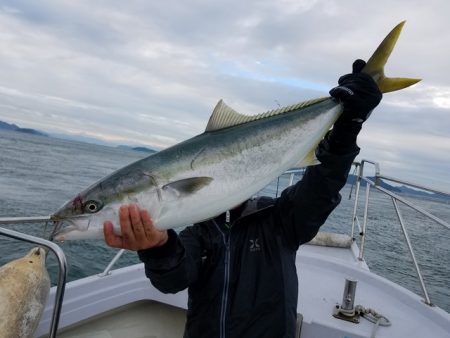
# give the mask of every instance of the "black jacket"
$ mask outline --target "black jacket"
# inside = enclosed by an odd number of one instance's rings
[[[295,333],[298,283],[295,261],[298,246],[311,240],[332,211],[340,202],[339,190],[344,186],[352,163],[359,150],[355,143],[342,154],[332,153],[327,142],[323,141],[315,152],[321,164],[307,169],[302,180],[295,185],[286,189],[278,199],[264,198],[248,202],[232,213],[230,228],[225,223],[225,214],[208,221],[188,227],[177,235],[173,230],[169,230],[169,240],[163,247],[141,251],[138,256],[145,264],[146,274],[156,288],[166,293],[174,293],[187,288],[189,293],[187,319],[184,337],[195,338],[229,337],[233,338],[246,337],[271,338],[294,337]]]

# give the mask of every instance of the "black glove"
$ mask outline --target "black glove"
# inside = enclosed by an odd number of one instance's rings
[[[331,147],[338,152],[343,152],[356,145],[356,138],[362,126],[362,124],[370,115],[373,109],[378,105],[382,98],[382,94],[373,78],[369,75],[361,72],[366,64],[365,61],[358,59],[353,64],[353,72],[340,77],[338,86],[330,90],[330,95],[338,100],[343,104],[344,108],[343,112],[334,125],[332,130],[327,137]]]

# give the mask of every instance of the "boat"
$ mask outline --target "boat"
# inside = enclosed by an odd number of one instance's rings
[[[414,253],[414,249],[399,204],[405,205],[450,231],[450,225],[403,196],[381,187],[381,180],[399,183],[418,189],[449,196],[447,192],[441,191],[395,178],[382,175],[379,164],[372,161],[363,160],[354,164],[357,171],[353,211],[347,233],[320,232],[311,242],[300,247],[297,254],[296,263],[299,274],[299,293],[297,309],[297,338],[326,337],[406,337],[415,338],[432,337],[439,338],[450,337],[450,314],[434,304],[428,293],[425,281]],[[59,265],[58,284],[51,289],[47,304],[34,337],[80,338],[85,337],[109,338],[124,337],[183,337],[187,302],[187,292],[183,291],[176,294],[164,294],[155,289],[145,276],[143,264],[135,264],[121,268],[113,268],[125,250],[119,251],[102,273],[66,283],[67,268],[64,253],[58,245],[49,241],[0,227],[0,234],[15,239],[45,246],[57,257]],[[371,192],[374,188],[391,199],[421,286],[422,294],[417,294],[390,280],[371,271],[365,259],[365,244],[371,237],[367,235],[370,222],[368,215]],[[0,218],[0,224],[46,221],[48,217]],[[288,185],[292,184],[302,169],[286,171]],[[369,165],[375,170],[375,178],[368,177],[365,173]]]

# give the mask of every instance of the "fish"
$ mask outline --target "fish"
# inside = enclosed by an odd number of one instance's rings
[[[32,249],[23,257],[10,262],[0,267],[0,338],[15,338],[19,337],[24,338],[32,337],[38,325],[48,298],[50,287],[50,279],[45,264],[46,254],[46,250],[40,247],[36,247]]]
[[[115,233],[120,234],[118,213],[120,205],[135,204],[148,211],[156,228],[161,230],[179,227],[204,221],[236,206],[251,197],[288,169],[297,166],[302,167],[317,164],[314,153],[316,147],[343,111],[343,105],[332,97],[323,97],[302,102],[251,116],[238,113],[221,100],[216,105],[203,133],[137,161],[114,172],[85,189],[67,202],[50,217],[56,223],[51,238],[60,241],[82,239],[103,238],[103,223],[107,220],[113,221]],[[405,22],[404,20],[388,34],[371,57],[362,71],[372,76],[383,93],[399,90],[417,83],[421,79],[401,78],[389,78],[384,75],[384,67],[393,49]]]

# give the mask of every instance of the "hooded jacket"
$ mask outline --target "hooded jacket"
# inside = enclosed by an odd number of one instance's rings
[[[227,337],[290,338],[295,336],[297,312],[298,277],[295,264],[296,252],[300,245],[311,240],[341,199],[339,191],[345,185],[350,167],[359,150],[355,143],[344,149],[334,149],[325,138],[317,148],[316,155],[321,164],[307,168],[301,181],[283,191],[280,197],[275,199],[264,197],[248,201],[243,205],[232,211],[228,221],[225,213],[213,219],[188,227],[179,233],[169,229],[169,239],[164,246],[137,252],[145,265],[146,274],[156,288],[165,293],[175,293],[188,287],[188,309],[184,338],[223,338]]]

